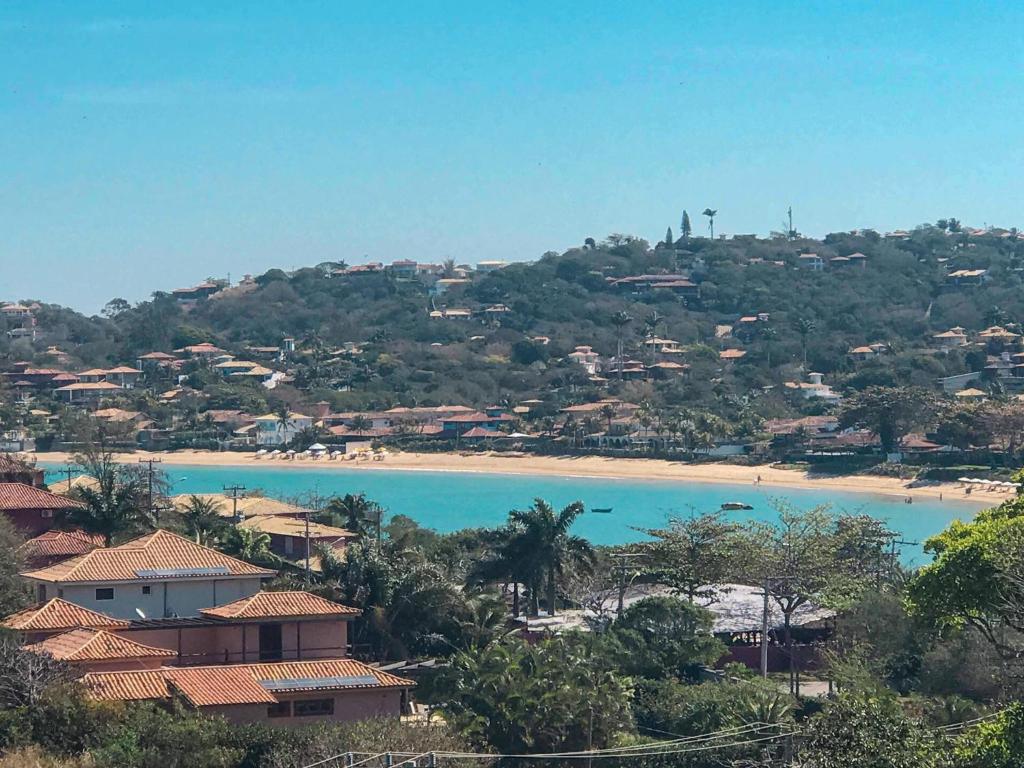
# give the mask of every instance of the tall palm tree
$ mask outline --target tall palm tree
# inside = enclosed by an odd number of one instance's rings
[[[509,515],[510,531],[519,551],[525,556],[524,565],[530,587],[531,611],[536,615],[539,611],[539,593],[542,584],[546,589],[546,602],[549,616],[555,615],[558,582],[570,566],[585,571],[592,569],[595,558],[594,550],[587,540],[569,533],[573,524],[585,510],[582,502],[577,501],[557,512],[548,502],[538,498],[528,510],[513,510]]]
[[[92,467],[92,472],[97,481],[94,485],[78,487],[76,493],[83,506],[69,511],[66,520],[86,531],[103,536],[105,545],[109,547],[117,534],[140,528],[151,527],[151,522],[145,508],[143,491],[139,480],[111,462]]]
[[[182,516],[186,529],[194,538],[197,544],[207,545],[210,541],[224,526],[224,521],[221,515],[221,504],[213,499],[201,497],[193,494],[189,498],[183,511]]]
[[[817,327],[813,319],[806,317],[799,317],[794,324],[801,339],[802,355],[802,365],[805,372],[807,368],[807,348],[809,336],[814,333]]]
[[[281,437],[281,444],[287,443],[287,435],[289,427],[292,423],[290,410],[287,404],[283,403],[275,409],[274,413]]]
[[[767,365],[770,370],[772,365],[771,352],[772,344],[778,337],[777,331],[772,326],[764,326],[760,333],[765,349]]]
[[[612,316],[611,321],[616,330],[617,348],[617,363],[619,379],[623,379],[623,337],[624,331],[627,325],[632,322],[633,318],[625,311],[618,311]]]
[[[350,425],[351,429],[358,432],[365,432],[372,428],[372,423],[369,418],[362,414],[358,414],[352,418]]]
[[[701,214],[707,216],[709,220],[710,237],[713,241],[714,237],[714,219],[717,214],[717,209],[706,208]]]
[[[609,437],[612,429],[612,420],[617,416],[617,410],[614,405],[610,403],[607,403],[601,407],[600,412],[601,416],[606,420],[606,435]]]
[[[650,342],[657,338],[658,327],[664,319],[661,314],[654,310],[649,316],[644,319],[646,341]],[[656,362],[656,345],[652,343],[648,345],[649,347],[649,355],[651,364]]]

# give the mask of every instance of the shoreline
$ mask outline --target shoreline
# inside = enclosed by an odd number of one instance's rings
[[[658,459],[629,458],[536,456],[528,454],[490,453],[389,453],[384,461],[274,460],[248,453],[184,450],[172,452],[139,452],[115,454],[117,460],[132,463],[140,459],[158,459],[165,465],[208,467],[263,467],[286,470],[397,471],[448,472],[487,474],[549,476],[599,479],[742,485],[747,484],[770,487],[836,491],[903,497],[936,499],[975,506],[994,505],[1009,497],[1007,492],[980,492],[969,495],[956,483],[948,482],[914,486],[901,479],[860,475],[813,477],[799,470],[774,468],[770,465],[745,466],[721,463],[689,464]],[[65,464],[71,461],[71,454],[64,452],[30,453],[40,462]]]

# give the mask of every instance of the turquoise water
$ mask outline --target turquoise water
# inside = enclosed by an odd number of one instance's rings
[[[752,505],[754,510],[727,512],[732,519],[773,521],[777,516],[771,501],[781,499],[804,509],[828,502],[835,511],[870,515],[884,520],[907,541],[921,542],[944,529],[953,519],[970,519],[982,505],[920,498],[908,506],[900,497],[841,492],[702,483],[420,471],[252,467],[164,466],[175,493],[220,492],[224,486],[237,484],[286,500],[307,498],[314,491],[322,497],[361,492],[384,506],[390,514],[403,514],[432,529],[447,532],[469,527],[492,527],[504,522],[510,509],[527,507],[536,496],[560,506],[581,499],[588,509],[612,507],[612,514],[584,514],[573,530],[597,544],[614,545],[646,538],[638,529],[662,527],[670,517],[717,510],[723,502],[739,501]],[[902,559],[907,565],[928,562],[919,545],[903,546]]]

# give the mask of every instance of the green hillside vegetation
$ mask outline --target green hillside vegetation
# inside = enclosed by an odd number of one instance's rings
[[[893,239],[870,231],[829,234],[824,240],[741,237],[716,240],[697,238],[655,244],[621,235],[487,273],[435,297],[420,280],[399,280],[387,271],[341,275],[332,263],[286,272],[271,269],[245,288],[232,288],[188,308],[164,292],[134,306],[114,299],[100,317],[85,317],[68,309],[44,304],[35,314],[47,342],[67,351],[83,368],[132,362],[138,354],[209,341],[240,355],[246,345],[279,345],[285,336],[298,339],[293,384],[272,395],[258,386],[225,382],[197,365],[188,384],[213,396],[210,407],[270,407],[282,399],[298,404],[327,399],[336,409],[460,403],[479,406],[541,396],[555,406],[613,395],[659,408],[696,407],[736,421],[749,412],[767,418],[822,411],[822,403],[802,402],[782,385],[818,370],[835,389],[847,392],[875,385],[936,387],[936,378],[984,369],[988,350],[975,346],[936,353],[933,334],[958,325],[975,332],[996,323],[1015,331],[1024,315],[1024,293],[1021,289],[1024,240],[998,233],[982,235],[948,231],[947,221]],[[656,336],[678,341],[690,373],[654,381],[591,382],[582,368],[565,357],[577,345],[590,345],[605,358],[614,355],[621,332],[626,356],[651,363],[643,339]],[[699,297],[666,290],[633,291],[614,286],[613,279],[645,274],[682,273],[699,286]],[[0,356],[46,363],[41,345],[0,335]],[[430,310],[461,307],[477,312],[500,303],[512,310],[492,319],[430,319]],[[947,274],[965,268],[990,270],[984,285],[951,288]],[[853,347],[873,343],[886,344],[889,351],[866,362],[855,362],[848,354]],[[817,253],[828,266],[821,272],[798,267],[801,253]],[[835,266],[829,259],[857,253],[866,255],[865,266]],[[724,348],[744,349],[745,358],[724,366],[717,353]],[[740,316],[768,314],[745,333],[736,322]],[[716,326],[735,325],[732,338],[716,338]]]

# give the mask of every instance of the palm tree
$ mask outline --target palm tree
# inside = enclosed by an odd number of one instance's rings
[[[808,337],[815,331],[817,326],[813,319],[806,317],[799,317],[795,324],[796,329],[801,338],[802,354],[802,360],[803,370],[807,370],[807,347]]]
[[[468,599],[464,605],[460,615],[454,620],[458,626],[462,646],[468,650],[481,650],[515,630],[509,630],[506,625],[508,613],[506,605],[501,596],[491,592],[484,592]]]
[[[201,497],[193,494],[189,498],[181,514],[187,531],[193,536],[197,544],[207,545],[224,526],[224,521],[221,515],[222,505],[213,499]]]
[[[618,311],[612,316],[611,321],[616,330],[617,348],[617,363],[619,379],[623,379],[623,335],[625,328],[633,319],[626,311]]]
[[[251,563],[264,564],[276,562],[278,558],[270,549],[271,539],[269,534],[251,528],[233,527],[231,531],[231,535],[224,545],[224,549],[234,556]]]
[[[281,444],[287,443],[287,435],[289,427],[292,423],[290,410],[287,404],[283,403],[275,409],[274,413],[279,428],[281,439]]]
[[[778,335],[777,331],[772,326],[765,326],[762,329],[760,334],[763,340],[766,356],[767,365],[770,370],[772,365],[771,358],[771,344],[777,339]]]
[[[648,317],[644,319],[646,341],[651,342],[657,338],[657,330],[664,318],[655,309]],[[656,353],[657,345],[651,343],[649,346],[650,359],[651,363],[656,362]]]
[[[595,552],[587,540],[568,533],[574,522],[585,510],[582,502],[577,501],[556,512],[552,506],[539,497],[528,510],[513,510],[509,515],[510,529],[515,548],[524,555],[523,565],[530,588],[531,610],[534,615],[539,614],[539,594],[542,583],[546,588],[546,602],[549,616],[554,616],[558,581],[570,566],[586,571],[592,569],[595,558]]]
[[[612,420],[617,416],[617,410],[614,405],[610,403],[607,403],[601,407],[600,412],[601,416],[606,419],[606,435],[610,436],[612,428]]]
[[[443,277],[448,278],[454,277],[456,265],[454,259],[448,258],[442,262],[442,271]]]
[[[714,219],[717,214],[717,209],[706,208],[701,214],[707,216],[709,220],[710,237],[713,241],[714,237]]]
[[[105,545],[109,547],[117,534],[136,528],[152,527],[143,502],[144,494],[139,479],[126,473],[116,464],[105,462],[91,467],[91,472],[96,479],[96,484],[76,489],[77,496],[84,506],[68,511],[67,520],[85,531],[103,536]]]
[[[381,535],[381,522],[383,510],[377,503],[367,498],[363,492],[356,494],[347,494],[341,497],[333,497],[326,505],[325,512],[342,517],[346,529],[361,536],[365,536],[369,531],[371,525],[376,527],[378,541]]]

